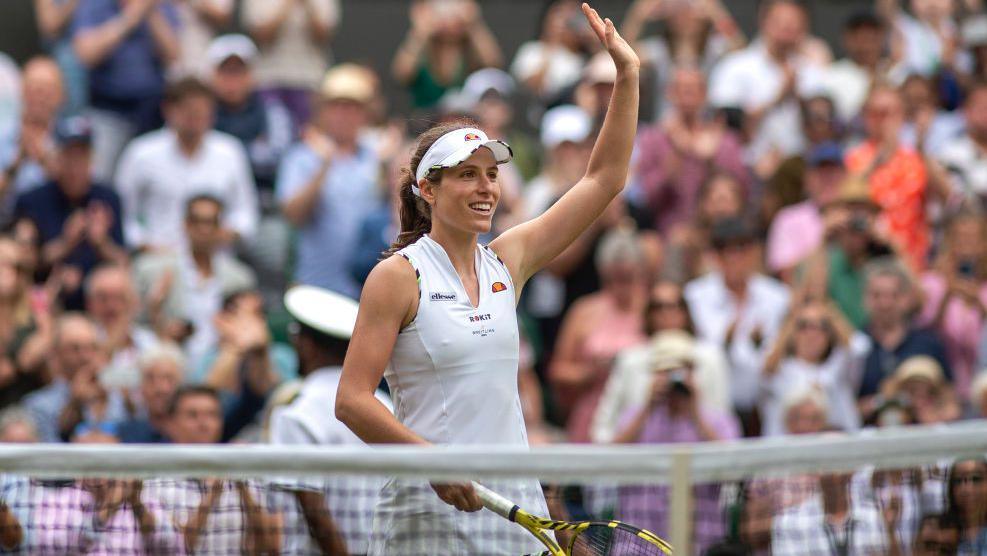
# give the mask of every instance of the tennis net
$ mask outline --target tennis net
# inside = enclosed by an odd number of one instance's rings
[[[544,550],[535,537],[485,509],[455,523],[421,517],[443,507],[428,482],[475,480],[536,514],[546,510],[564,521],[617,519],[655,532],[675,545],[675,554],[785,554],[890,553],[893,542],[904,555],[923,542],[922,527],[933,520],[941,531],[965,504],[987,504],[987,499],[977,499],[976,486],[984,483],[987,425],[980,421],[960,425],[876,430],[854,435],[825,435],[719,443],[634,446],[549,446],[527,450],[474,446],[428,448],[391,446],[370,449],[267,446],[0,445],[0,554],[366,554],[385,531],[401,530],[406,538],[391,538],[387,554],[520,554]],[[601,554],[660,554],[620,547],[616,531],[607,534]],[[872,552],[847,550],[855,546],[874,547]],[[948,546],[942,535],[927,542]],[[542,507],[531,488],[546,496]]]

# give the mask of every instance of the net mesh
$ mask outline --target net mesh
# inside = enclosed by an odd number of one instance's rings
[[[636,530],[607,523],[614,519],[655,533],[676,546],[676,554],[908,554],[962,554],[982,550],[949,531],[967,505],[987,505],[980,492],[987,483],[987,428],[981,423],[971,426],[889,432],[860,437],[821,437],[715,444],[632,447],[554,447],[527,452],[482,447],[437,449],[384,447],[371,450],[259,447],[0,446],[0,554],[394,554],[403,556],[447,554],[540,554],[547,548],[526,530],[489,511],[461,513],[440,501],[428,481],[476,480],[535,515],[573,522],[588,520],[603,522],[577,534],[548,532],[562,547],[573,546],[572,554],[661,555],[659,547],[642,541]]]

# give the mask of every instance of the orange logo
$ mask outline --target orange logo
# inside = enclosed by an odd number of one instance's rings
[[[492,285],[492,291],[495,293],[501,292],[506,290],[507,288],[505,284],[501,282],[497,281],[499,282],[494,282]]]
[[[464,138],[465,141],[474,141],[481,140],[481,138],[478,134],[472,133],[467,133]]]

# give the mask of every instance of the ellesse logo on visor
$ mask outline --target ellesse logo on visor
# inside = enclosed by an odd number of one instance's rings
[[[474,141],[481,140],[480,136],[474,133],[467,133],[464,138],[465,141]]]

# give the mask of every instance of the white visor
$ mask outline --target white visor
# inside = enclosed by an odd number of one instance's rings
[[[441,169],[455,167],[467,159],[482,146],[490,149],[497,163],[501,164],[511,161],[513,154],[511,148],[504,142],[497,140],[490,140],[484,132],[475,128],[460,128],[447,133],[439,138],[426,152],[419,164],[416,173],[416,181],[412,188],[415,195],[420,196],[420,190],[417,184],[433,169]]]

